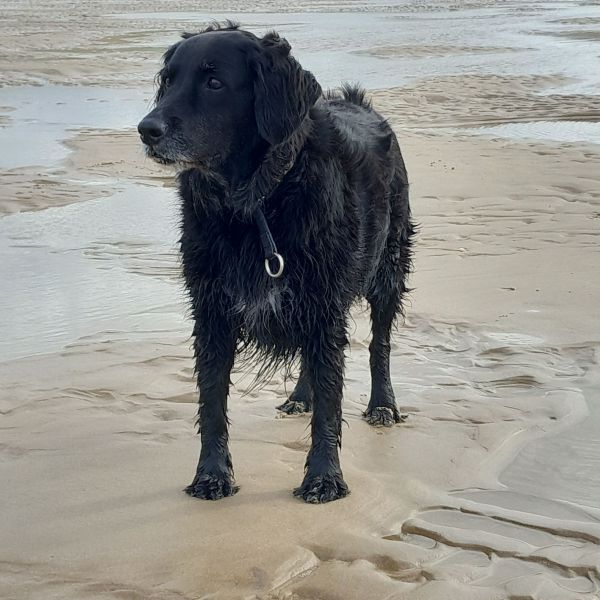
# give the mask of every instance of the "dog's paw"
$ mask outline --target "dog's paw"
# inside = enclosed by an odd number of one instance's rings
[[[184,491],[189,495],[196,498],[211,500],[216,500],[236,494],[239,490],[239,486],[235,485],[232,476],[227,473],[217,473],[215,474],[201,473],[196,475],[193,481]]]
[[[398,411],[395,407],[375,407],[364,412],[363,416],[370,425],[377,427],[390,427],[397,423],[403,422],[407,419],[406,415],[400,415]]]
[[[300,399],[295,399],[293,395],[287,401],[275,408],[282,413],[289,415],[303,414],[306,413],[311,412],[312,408],[308,401]]]
[[[341,474],[318,476],[306,476],[301,486],[295,489],[293,493],[296,497],[302,498],[305,502],[314,504],[330,502],[347,496],[350,492]]]

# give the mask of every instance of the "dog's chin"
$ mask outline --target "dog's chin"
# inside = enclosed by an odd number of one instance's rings
[[[219,155],[217,154],[208,157],[204,159],[197,159],[191,160],[187,158],[175,156],[166,156],[153,149],[146,146],[146,155],[156,163],[173,167],[178,171],[196,168],[205,171],[209,171],[213,170],[219,159]]]
[[[164,165],[172,166],[176,165],[179,161],[169,156],[164,155],[158,152],[154,149],[148,146],[145,146],[145,151],[147,156],[155,162],[159,164]]]

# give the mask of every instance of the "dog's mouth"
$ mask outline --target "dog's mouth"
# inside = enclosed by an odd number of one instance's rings
[[[176,162],[172,160],[165,157],[163,157],[151,150],[147,150],[147,156],[153,160],[155,162],[159,164],[166,165],[172,165]]]
[[[187,158],[167,156],[158,152],[155,148],[145,145],[145,148],[147,156],[159,164],[170,166],[174,166],[181,170],[193,168],[198,168],[204,170],[211,170],[211,167],[218,162],[220,158],[220,154],[216,153],[204,159],[196,159],[192,160]]]
[[[160,164],[167,165],[173,165],[179,162],[170,157],[163,155],[158,152],[152,147],[148,145],[144,144],[146,155],[154,161]]]

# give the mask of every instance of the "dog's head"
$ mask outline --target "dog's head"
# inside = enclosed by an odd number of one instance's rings
[[[137,126],[150,157],[162,163],[179,163],[187,168],[195,166],[218,171],[226,162],[234,160],[241,153],[282,143],[297,129],[321,94],[321,88],[311,73],[303,69],[291,55],[289,43],[273,32],[260,38],[229,23],[224,27],[213,26],[198,34],[184,34],[183,39],[168,49],[163,58],[163,67],[157,75],[158,88],[154,108]]]

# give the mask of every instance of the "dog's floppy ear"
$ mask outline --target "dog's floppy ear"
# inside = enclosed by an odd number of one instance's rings
[[[259,134],[272,145],[279,144],[290,136],[298,127],[321,94],[321,87],[311,73],[303,69],[300,65],[290,54],[290,44],[272,31],[259,40],[260,50],[254,61],[255,77],[254,89],[255,97],[255,116]]]

